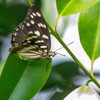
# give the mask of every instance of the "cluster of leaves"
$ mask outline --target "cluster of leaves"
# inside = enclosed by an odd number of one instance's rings
[[[21,60],[19,56],[17,55],[10,54],[8,57],[6,62],[3,67],[0,71],[1,76],[0,77],[0,91],[0,99],[3,100],[29,100],[34,96],[35,96],[38,91],[43,87],[43,89],[51,87],[55,85],[57,85],[65,91],[62,95],[56,94],[50,99],[53,100],[57,99],[58,96],[59,100],[64,98],[67,94],[75,88],[78,87],[73,84],[73,82],[72,77],[79,74],[77,65],[73,63],[69,63],[61,65],[58,66],[53,68],[52,71],[51,70],[51,66],[52,60],[50,59],[42,59],[36,60],[36,59],[25,61],[27,60]],[[51,34],[55,36],[56,38],[63,46],[66,49],[76,62],[91,79],[99,88],[100,86],[100,85],[97,81],[93,76],[93,72],[92,75],[85,68],[77,59],[67,47],[59,36],[56,30],[56,28],[58,21],[60,17],[69,15],[81,12],[79,19],[79,30],[80,40],[84,49],[89,57],[90,57],[92,63],[100,56],[100,52],[99,47],[100,49],[100,43],[99,39],[100,35],[100,21],[99,17],[100,13],[99,14],[100,8],[100,1],[98,0],[72,0],[56,0],[58,15],[58,16],[53,29],[48,23],[48,27],[49,27],[51,31]],[[6,13],[11,19],[12,17],[12,22],[6,24],[6,21],[2,18],[4,18],[2,13],[1,20],[2,26],[0,26],[0,34],[6,35],[3,33],[10,33],[17,24],[22,21],[27,10],[27,7],[22,6],[22,9],[26,12],[22,13],[22,12],[19,14],[20,9],[19,11],[18,9],[18,13],[15,13],[14,9],[16,9],[15,5],[14,5],[8,9],[4,15],[4,17]],[[71,69],[69,70],[68,71],[68,66],[72,67],[74,69],[72,73],[74,74],[67,74],[66,76],[66,73],[70,73]],[[67,89],[70,84],[72,86],[71,90],[67,91]],[[1,9],[5,9],[5,7],[1,6],[0,7],[4,7]],[[10,29],[8,30],[4,29],[6,28]],[[50,70],[51,74],[49,78]],[[20,8],[20,6],[19,6],[16,8]],[[14,19],[16,19],[16,23],[15,21]],[[9,21],[9,20],[10,19],[6,20]],[[43,86],[45,84],[44,88]],[[99,1],[98,3],[96,2]],[[2,23],[4,22],[5,24]]]

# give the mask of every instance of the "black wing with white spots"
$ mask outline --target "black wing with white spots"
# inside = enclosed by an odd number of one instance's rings
[[[11,44],[12,42],[12,48],[10,48],[10,52],[16,53],[19,54],[24,57],[29,58],[33,58],[40,57],[48,55],[49,51],[50,53],[51,43],[50,36],[45,20],[42,14],[38,8],[34,6],[33,6],[29,8],[27,15],[23,22],[20,24],[18,26],[14,31],[14,35],[13,33],[12,38]]]

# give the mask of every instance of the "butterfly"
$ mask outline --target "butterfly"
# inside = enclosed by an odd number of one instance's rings
[[[43,15],[39,9],[35,6],[34,5],[30,7],[27,13],[26,17],[23,21],[23,22],[19,24],[17,28],[16,27],[12,36],[11,45],[12,43],[12,48],[8,49],[11,51],[9,52],[15,53],[25,58],[44,58],[52,56],[55,56],[56,54],[57,53],[53,52],[50,51],[51,47],[51,40],[48,28],[45,20]]]

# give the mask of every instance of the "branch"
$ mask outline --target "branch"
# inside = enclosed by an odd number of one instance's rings
[[[90,78],[100,89],[100,85],[99,82],[94,78],[96,77],[92,77],[94,76],[90,74],[92,73],[89,73],[86,69],[81,63],[74,55],[66,45],[61,38],[57,32],[57,31],[54,30],[51,25],[47,22],[47,24],[50,30],[51,30],[51,34],[55,36],[55,37],[61,44],[71,56],[74,60],[79,66]]]
[[[90,78],[100,89],[100,84],[99,83],[93,75],[91,75],[81,63],[74,55],[66,45],[63,41],[59,35],[56,30],[56,28],[58,21],[61,16],[58,16],[55,23],[54,28],[52,28],[52,26],[46,21],[48,26],[51,31],[51,34],[55,36],[56,38],[62,45],[71,56],[79,66]],[[32,6],[33,5],[30,0],[26,0],[29,5]]]
[[[26,0],[26,1],[31,7],[33,5],[31,1],[30,0]]]

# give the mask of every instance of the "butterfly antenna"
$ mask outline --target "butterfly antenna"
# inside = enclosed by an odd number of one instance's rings
[[[55,51],[55,52],[63,48],[64,47],[61,47],[56,50]],[[72,43],[67,44],[67,46],[73,43],[75,42],[70,42]]]
[[[55,52],[63,48],[64,47],[61,47],[56,50],[55,51]]]
[[[65,57],[66,55],[61,54],[57,52],[55,53]]]

